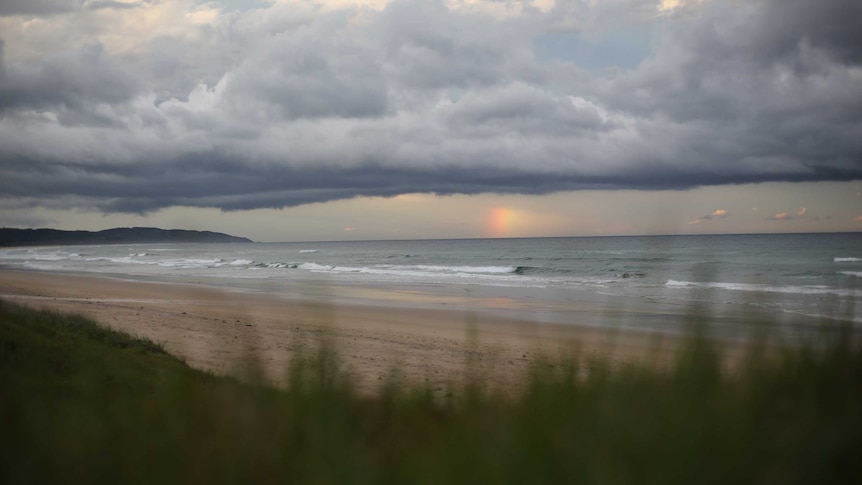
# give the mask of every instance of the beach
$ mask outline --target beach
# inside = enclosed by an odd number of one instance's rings
[[[479,371],[489,385],[512,387],[541,357],[558,363],[576,351],[626,361],[633,359],[670,360],[677,340],[702,330],[726,349],[736,349],[763,332],[789,340],[816,338],[824,332],[856,327],[862,320],[858,283],[862,261],[859,234],[817,235],[569,238],[287,243],[95,245],[5,248],[0,251],[0,297],[32,306],[82,314],[110,327],[152,340],[197,369],[240,376],[252,357],[272,383],[282,384],[289,364],[297,355],[331,344],[361,390],[373,390],[392,377],[393,369],[406,381],[430,384],[440,392]]]
[[[648,334],[508,319],[496,313],[458,309],[447,310],[349,303],[333,298],[240,291],[201,285],[135,281],[101,276],[64,274],[0,269],[0,298],[34,307],[85,315],[106,326],[152,340],[193,367],[216,373],[242,376],[251,356],[271,383],[282,384],[291,359],[303,351],[313,352],[324,343],[333,345],[360,391],[373,392],[397,372],[397,377],[411,383],[430,383],[435,391],[445,393],[450,386],[462,384],[467,373],[477,371],[491,388],[515,386],[541,356],[551,365],[576,351],[611,356],[624,360],[654,356],[671,343],[671,339]]]

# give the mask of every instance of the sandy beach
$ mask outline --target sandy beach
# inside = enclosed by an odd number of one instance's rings
[[[207,286],[135,281],[101,277],[0,269],[0,298],[30,306],[83,314],[109,327],[153,340],[194,367],[222,374],[240,374],[251,354],[273,383],[284,382],[286,370],[297,352],[314,351],[325,341],[334,345],[360,390],[374,392],[396,370],[405,382],[430,383],[438,393],[462,381],[468,369],[477,370],[491,388],[513,387],[541,355],[552,364],[575,351],[610,356],[616,360],[668,355],[671,339],[645,334],[508,319],[499,315],[462,309],[442,310],[383,306],[301,296],[258,292],[244,292]]]

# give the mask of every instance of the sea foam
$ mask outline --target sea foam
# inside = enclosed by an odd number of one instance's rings
[[[777,293],[817,295],[831,294],[841,296],[858,297],[862,297],[862,291],[851,289],[844,289],[831,287],[823,285],[789,286],[775,286],[760,284],[732,283],[718,282],[696,282],[672,280],[668,280],[664,285],[669,288],[681,288],[714,289],[736,291]]]

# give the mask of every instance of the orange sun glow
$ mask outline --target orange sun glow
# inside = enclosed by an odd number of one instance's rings
[[[506,236],[512,228],[515,217],[515,213],[513,210],[506,208],[498,207],[491,210],[488,226],[489,226],[489,235],[493,237],[499,237]]]

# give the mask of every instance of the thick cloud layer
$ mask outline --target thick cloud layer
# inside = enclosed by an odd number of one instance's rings
[[[5,26],[14,26],[36,15],[73,41],[54,42],[47,36],[7,38],[0,59],[0,204],[95,207],[106,211],[145,212],[175,205],[237,209],[288,206],[368,195],[390,196],[405,193],[538,193],[584,189],[663,189],[767,181],[862,180],[862,7],[855,1],[762,0],[750,2],[706,1],[664,12],[643,2],[563,2],[544,10],[528,3],[505,12],[453,6],[434,0],[397,0],[382,8],[327,8],[287,2],[242,11],[189,2],[12,2],[0,10]],[[653,32],[653,51],[635,67],[597,70],[535,52],[537,37],[560,35],[573,40],[622,33],[632,28]],[[188,20],[179,26],[159,18]],[[157,18],[150,28],[139,19]]]

